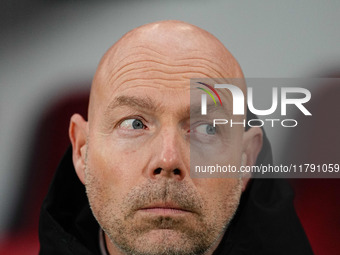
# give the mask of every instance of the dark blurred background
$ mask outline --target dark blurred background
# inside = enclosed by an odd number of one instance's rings
[[[40,205],[59,159],[68,145],[67,127],[69,118],[74,111],[78,111],[86,115],[86,102],[91,80],[101,56],[113,43],[129,30],[137,26],[157,20],[178,19],[192,23],[209,31],[219,38],[239,61],[246,77],[271,78],[286,77],[340,77],[340,34],[338,30],[340,22],[340,2],[336,0],[331,1],[305,0],[269,1],[261,0],[227,1],[223,0],[209,1],[200,0],[192,1],[187,0],[161,1],[152,0],[130,1],[30,0],[1,0],[0,6],[0,178],[0,254],[4,248],[7,254],[23,254],[36,254],[39,247],[37,240],[37,220]],[[298,139],[286,130],[267,129],[267,133],[272,143],[275,158],[280,162],[284,160],[288,148],[293,148],[286,142],[288,138]],[[331,254],[334,248],[325,241],[322,245],[313,247],[317,254]],[[339,189],[328,188],[328,192],[333,192],[332,204],[339,204]],[[309,84],[312,93],[319,93],[321,84]],[[323,187],[334,187],[340,183],[326,182]],[[338,221],[330,221],[325,223],[340,228]],[[320,183],[306,184],[311,190]],[[328,101],[326,97],[319,96],[319,102]],[[311,138],[306,137],[299,143],[307,143]],[[339,160],[340,152],[333,150],[335,156]],[[340,141],[339,136],[333,137],[335,141]],[[328,253],[323,247],[331,247]],[[330,213],[338,213],[338,208]],[[312,217],[302,213],[305,218]],[[326,228],[321,234],[328,233]],[[340,109],[336,104],[334,109]],[[312,207],[307,210],[316,210]]]

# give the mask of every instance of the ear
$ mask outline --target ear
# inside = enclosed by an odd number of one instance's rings
[[[263,133],[261,128],[259,127],[253,127],[243,133],[243,142],[242,163],[240,163],[244,166],[251,166],[255,164],[258,155],[261,150],[263,141]],[[251,173],[244,173],[246,174],[242,177],[243,181],[243,191],[245,190],[248,182],[251,177]]]
[[[77,175],[80,180],[84,185],[85,179],[85,165],[86,151],[88,131],[88,123],[84,120],[82,116],[78,114],[74,114],[71,118],[70,122],[69,131],[69,136],[72,144],[73,154],[73,162]]]

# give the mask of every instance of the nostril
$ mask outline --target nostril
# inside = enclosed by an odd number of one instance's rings
[[[160,168],[158,168],[154,170],[154,174],[157,175],[161,173],[162,169]]]
[[[178,169],[174,169],[173,171],[174,175],[180,175],[180,170]]]
[[[169,171],[162,169],[164,168],[158,168],[154,170],[153,169],[153,174],[154,176],[158,175],[162,175],[170,177],[171,175],[175,176],[176,175],[181,176],[182,174],[181,170],[177,168],[172,170],[173,171]],[[163,171],[163,175],[162,173]]]

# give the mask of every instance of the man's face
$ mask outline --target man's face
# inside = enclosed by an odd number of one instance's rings
[[[179,44],[185,48],[174,47],[171,42],[178,43],[180,36],[187,36],[191,28],[187,29],[180,28],[175,37],[171,36],[168,28],[159,32],[159,26],[154,26],[143,32],[143,42],[153,37],[154,47],[132,47],[127,44],[139,40],[128,35],[125,44],[128,51],[120,50],[121,58],[114,53],[115,62],[109,59],[103,62],[102,67],[95,79],[95,89],[91,90],[90,113],[89,121],[86,125],[86,145],[81,146],[83,134],[78,136],[71,124],[70,132],[74,148],[74,162],[79,178],[84,182],[93,214],[107,235],[107,247],[112,254],[203,254],[212,246],[210,254],[220,241],[228,223],[237,209],[242,189],[242,182],[239,178],[209,179],[190,179],[190,148],[204,148],[198,143],[208,140],[217,134],[207,132],[206,124],[190,120],[190,77],[212,77],[221,72],[217,64],[212,65],[211,54],[198,50],[192,50],[192,44]],[[229,163],[239,168],[241,159],[243,128],[234,128],[225,142],[232,150],[215,155],[220,164]],[[232,102],[228,93],[221,94],[225,109],[231,109]],[[204,43],[198,49],[206,47],[205,32],[195,31],[192,36],[200,35],[204,40],[187,40],[186,42],[196,41]],[[86,160],[77,160],[77,150]],[[173,52],[169,54],[164,47],[169,47]],[[82,166],[81,161],[85,161],[85,172]]]
[[[85,183],[90,203],[95,216],[112,241],[121,249],[136,254],[199,254],[207,250],[220,236],[237,208],[241,190],[241,182],[237,179],[191,179],[189,174],[190,170],[190,139],[200,141],[197,136],[205,137],[212,135],[204,132],[200,124],[190,126],[190,87],[188,82],[148,81],[124,83],[104,98],[91,126],[89,134]],[[235,134],[232,143],[236,146],[241,143]],[[229,162],[236,165],[240,158],[229,158]],[[228,154],[224,157],[228,161]]]

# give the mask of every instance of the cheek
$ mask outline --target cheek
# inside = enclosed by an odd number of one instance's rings
[[[222,179],[213,178],[208,179],[196,179],[195,184],[199,191],[201,193],[206,205],[205,208],[211,217],[215,217],[219,220],[230,220],[236,209],[238,205],[241,194],[241,184],[238,178],[234,178],[228,179],[226,178]]]
[[[127,149],[105,143],[99,144],[92,143],[89,147],[88,154],[88,167],[93,175],[97,176],[96,177],[105,187],[110,188],[112,193],[118,190],[120,194],[122,194],[138,184],[141,173],[146,166],[147,162],[147,155],[141,150]]]
[[[238,179],[236,178],[206,178],[202,179],[198,178],[197,179],[193,179],[193,181],[200,193],[206,196],[221,197],[225,197],[236,187],[238,183]]]

